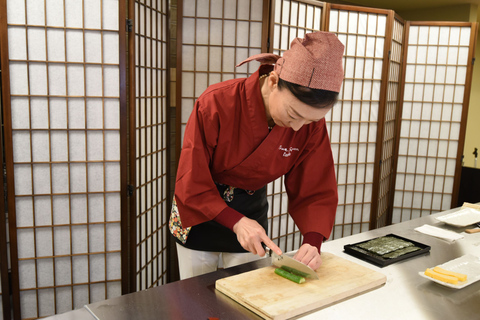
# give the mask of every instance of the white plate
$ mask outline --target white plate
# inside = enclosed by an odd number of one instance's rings
[[[463,282],[459,281],[460,282],[456,285],[444,282],[430,277],[425,275],[423,271],[418,274],[425,278],[440,284],[451,288],[460,289],[465,287],[479,280],[480,280],[480,257],[468,254],[458,258],[437,266],[447,270],[455,272],[465,274],[467,275],[467,280]],[[433,269],[433,267],[430,268]]]
[[[469,225],[472,225],[480,221],[480,211],[472,208],[464,208],[460,210],[449,214],[447,214],[436,218],[436,220],[452,225],[459,227],[465,227]]]

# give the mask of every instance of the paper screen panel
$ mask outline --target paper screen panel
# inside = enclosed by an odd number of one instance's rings
[[[322,17],[324,9],[324,3],[322,2],[314,3],[310,1],[278,0],[275,0],[274,5],[274,34],[272,44],[273,53],[280,55],[285,51],[289,49],[291,41],[297,37],[303,38],[305,34],[321,30],[322,22]]]
[[[167,239],[168,230],[167,223],[170,210],[167,206],[167,151],[168,147],[167,124],[167,61],[168,57],[167,42],[168,19],[167,14],[168,5],[167,1],[135,1],[135,67],[136,89],[135,98],[136,156],[135,160],[136,176],[136,287],[138,291],[167,283],[166,275],[167,269],[166,261]]]
[[[320,30],[322,24],[323,2],[314,3],[305,1],[275,0],[273,9],[272,9],[274,29],[271,42],[272,46],[271,52],[280,55],[285,51],[289,49],[291,41],[297,37],[303,38],[305,34]],[[269,225],[269,235],[279,246],[283,251],[289,251],[298,249],[302,241],[302,236],[298,228],[288,213],[288,198],[284,183],[284,176],[271,183],[267,187],[267,198],[269,202],[269,209],[268,213]]]
[[[178,106],[181,107],[181,117],[176,121],[181,121],[181,138],[178,142],[183,143],[185,126],[197,98],[209,85],[230,79],[246,77],[257,70],[259,63],[255,61],[235,69],[235,65],[252,55],[261,53],[262,44],[263,12],[264,0],[204,0],[200,1],[188,0],[182,0],[183,17],[182,22],[182,33],[177,40],[181,42],[181,48],[177,54],[181,57],[182,64],[181,71],[181,87],[179,94]]]
[[[15,203],[16,231],[18,261],[12,262],[18,265],[21,312],[22,319],[43,317],[81,307],[86,304],[121,295],[120,232],[120,171],[119,30],[119,6],[124,5],[123,1],[103,0],[87,0],[83,2],[61,1],[7,1],[7,9],[11,89],[12,156],[15,187],[10,189]]]
[[[451,207],[457,155],[461,126],[467,70],[470,66],[468,59],[470,48],[471,26],[444,24],[446,25],[411,25],[409,29],[405,77],[405,87],[396,182],[393,215],[393,222],[400,222],[447,210]]]
[[[337,178],[339,201],[334,229],[330,238],[334,239],[369,230],[370,216],[372,201],[372,192],[377,130],[379,108],[384,46],[386,35],[387,14],[341,9],[337,9],[332,5],[329,16],[329,31],[336,33],[341,42],[345,45],[344,62],[345,78],[338,102],[326,116],[335,165]]]
[[[397,19],[393,19],[392,38],[389,60],[389,68],[387,90],[385,105],[383,136],[379,181],[379,187],[376,214],[375,228],[382,227],[389,224],[389,216],[391,212],[391,200],[394,190],[392,187],[392,181],[395,177],[394,173],[396,137],[396,128],[399,123],[396,119],[399,101],[400,83],[400,79],[402,67],[404,27],[404,23]]]

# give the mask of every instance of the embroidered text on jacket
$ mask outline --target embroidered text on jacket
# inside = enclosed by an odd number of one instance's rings
[[[284,151],[283,156],[284,157],[288,157],[292,155],[292,151],[299,151],[299,149],[297,148],[292,147],[286,148],[282,147],[282,145],[280,145],[279,150],[280,150]]]

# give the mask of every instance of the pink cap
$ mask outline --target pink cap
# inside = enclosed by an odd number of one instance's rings
[[[333,33],[319,31],[312,33],[305,34],[305,38],[296,38],[291,42],[290,49],[284,52],[282,57],[269,53],[265,53],[252,56],[237,65],[238,66],[256,59],[263,64],[270,64],[275,63],[274,69],[278,74],[280,78],[286,81],[310,88],[327,90],[336,92],[340,91],[344,76],[342,57],[343,59],[344,46]]]

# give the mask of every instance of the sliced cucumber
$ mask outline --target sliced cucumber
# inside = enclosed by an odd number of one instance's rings
[[[282,266],[281,268],[289,272],[302,277],[306,277],[305,278],[309,276],[309,274],[298,270],[291,267],[286,266]]]
[[[306,281],[305,278],[295,274],[289,272],[281,268],[276,268],[275,271],[276,274],[281,276],[287,279],[300,284],[305,282]]]

